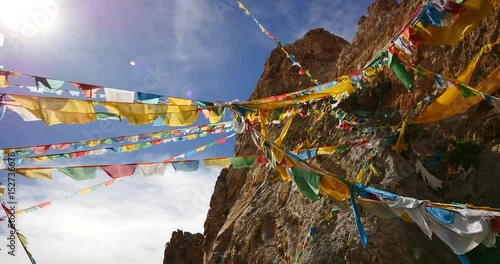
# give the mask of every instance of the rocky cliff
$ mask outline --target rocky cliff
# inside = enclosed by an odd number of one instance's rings
[[[203,247],[204,236],[198,233],[196,234],[192,234],[188,232],[184,232],[179,230],[173,232],[170,241],[166,244],[166,248],[164,252],[164,264],[196,264],[203,263]]]
[[[293,263],[311,226],[315,225],[336,206],[343,208],[346,204],[339,204],[329,197],[313,202],[302,196],[294,184],[281,182],[275,171],[260,165],[250,169],[224,169],[218,177],[205,224],[204,263]],[[367,156],[373,156],[377,168],[382,172],[380,176],[371,178],[368,185],[402,195],[439,202],[459,202],[496,207],[500,205],[496,182],[500,179],[500,153],[498,149],[500,133],[500,116],[498,111],[482,102],[464,114],[428,125],[416,125],[409,128],[410,138],[421,153],[445,153],[452,143],[472,138],[479,143],[477,153],[470,157],[476,171],[467,176],[450,173],[447,169],[452,161],[443,159],[431,172],[444,181],[442,190],[436,191],[424,183],[414,170],[417,156],[413,151],[407,151],[399,158],[391,150],[374,153],[370,148],[358,148],[339,155],[317,157],[311,161],[316,166],[351,179],[355,177]],[[460,263],[455,254],[436,237],[430,241],[417,226],[400,220],[380,218],[362,211],[362,221],[369,238],[368,248],[362,248],[350,210],[334,215],[321,223],[316,234],[312,236],[302,256],[301,263]],[[422,1],[377,0],[369,7],[368,14],[360,18],[358,32],[351,44],[322,29],[311,30],[301,39],[285,47],[323,83],[362,67],[387,44],[392,37],[416,10]],[[455,46],[423,46],[413,55],[412,61],[430,70],[452,77],[466,67],[483,45],[500,41],[500,8],[496,8],[472,33]],[[410,93],[390,71],[384,71],[383,76],[369,86],[350,97],[341,107],[357,111],[396,110],[405,109],[421,100],[435,88],[433,80],[416,77],[414,90]],[[298,69],[276,48],[265,63],[264,71],[250,99],[256,99],[303,89],[311,86],[307,76],[298,74]],[[318,141],[315,146],[326,146],[369,136],[338,130],[332,118],[326,117],[315,123],[313,117],[296,117],[283,145],[287,149],[293,149],[304,140],[305,131],[315,124],[310,136]],[[500,65],[500,60],[492,54],[481,59],[470,83],[473,87]],[[249,134],[242,134],[237,137],[234,155],[256,154],[257,150]],[[384,118],[383,124],[397,125],[402,118],[398,115]],[[270,136],[275,139],[283,125],[272,125]],[[469,254],[474,264],[475,258],[486,259],[480,254]],[[487,254],[499,254],[490,249]],[[499,47],[494,50],[500,55]]]

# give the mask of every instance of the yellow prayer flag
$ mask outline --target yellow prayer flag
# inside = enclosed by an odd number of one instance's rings
[[[290,182],[291,180],[285,168],[282,166],[278,164],[277,166],[276,164],[276,170],[284,182]]]
[[[139,147],[140,144],[130,144],[132,145],[128,145],[122,146],[121,151],[124,152],[131,152],[140,148]]]
[[[40,157],[36,157],[32,158],[37,162],[41,162],[48,161],[51,159],[49,157],[45,156],[38,156]]]
[[[192,135],[188,135],[184,138],[186,138],[186,140],[193,140],[197,138],[198,134],[190,134]]]
[[[362,181],[364,170],[362,167],[357,175],[356,180],[359,184],[360,183],[362,182]]]
[[[451,26],[437,26],[429,25],[425,28],[420,22],[415,25],[414,30],[418,36],[418,40],[426,44],[439,45],[453,45],[465,37],[468,33],[472,31],[475,27],[486,15],[492,11],[494,7],[500,4],[500,0],[466,0],[459,4],[466,10],[460,12],[457,19],[453,23]]]
[[[4,88],[9,86],[10,85],[8,76],[20,76],[21,74],[15,72],[9,71],[1,71],[0,69],[0,88]]]
[[[0,74],[0,88],[4,88],[9,86],[9,82],[8,77],[9,76]]]
[[[349,190],[348,186],[336,178],[332,176],[326,176],[322,175],[321,177],[320,184],[320,190],[322,194],[327,194],[339,201],[344,201],[349,195]]]
[[[479,96],[473,96],[465,98],[461,96],[461,91],[452,86],[445,91],[442,95],[437,98],[435,102],[431,104],[428,108],[417,117],[413,123],[417,124],[432,123],[464,112],[471,107],[483,100],[483,97]],[[500,67],[497,67],[491,74],[476,87],[476,90],[488,94],[495,92],[499,88],[498,83],[500,83]]]
[[[161,105],[160,108],[162,112],[162,117],[165,125],[172,126],[185,126],[192,125],[197,120],[198,112],[198,106],[183,105],[185,106],[173,105]]]
[[[90,147],[94,147],[99,145],[100,144],[100,140],[89,140],[85,142],[86,145]]]
[[[245,120],[246,118],[249,122],[253,122],[256,118],[257,114],[257,111],[247,111],[245,114]]]
[[[270,110],[263,110],[265,109],[257,111],[259,112],[260,121],[261,129],[262,138],[263,136],[264,140],[267,140],[268,138],[268,134],[267,125],[269,122],[269,118],[272,113],[272,111]]]
[[[284,140],[293,120],[294,115],[293,115],[289,117],[289,118],[285,124],[285,125],[279,137],[275,140],[275,144],[278,146],[281,146]]]
[[[14,215],[17,215],[15,216],[20,215],[27,213],[24,211],[26,210],[23,210],[21,211],[15,212]]]
[[[203,163],[205,167],[212,167],[216,166],[224,168],[226,168],[230,167],[231,163],[231,159],[230,158],[226,158],[224,159],[209,159],[203,160]]]
[[[403,150],[407,150],[407,144],[405,144],[404,138],[407,122],[405,121],[403,121],[402,127],[398,138],[396,144],[392,146],[392,150],[393,150],[396,152],[397,156],[401,156],[401,154]],[[370,166],[370,168],[373,172],[373,170]]]
[[[78,194],[85,194],[91,192],[92,189],[90,188],[86,188],[88,189],[81,190],[76,193]]]
[[[317,155],[326,155],[335,154],[337,146],[330,146],[328,147],[319,147],[317,151]]]
[[[107,110],[118,115],[122,116],[126,118],[128,123],[138,125],[150,124],[159,117],[158,105],[152,104],[135,103],[115,102],[99,102],[95,104],[100,104],[104,106]]]
[[[225,111],[225,107],[220,107],[218,108],[214,108],[210,109],[210,111],[209,122],[213,124],[219,122],[223,116]]]
[[[282,161],[285,155],[283,151],[278,147],[273,144],[271,144],[270,149],[275,159],[276,163],[280,164]]]
[[[155,132],[151,134],[151,137],[154,139],[161,139],[162,137],[162,132]]]
[[[457,79],[458,81],[464,84],[468,84],[476,67],[479,60],[482,56],[483,54],[491,52],[494,46],[500,44],[500,42],[499,42],[492,44],[488,44],[482,47],[480,51],[467,67],[459,75],[458,73]]]
[[[282,100],[280,101],[271,101],[263,99],[251,100],[243,103],[242,106],[246,108],[255,109],[274,109],[283,107],[294,104],[300,102],[304,102],[312,100],[329,96],[338,95],[345,93],[349,94],[353,92],[354,88],[349,77],[347,76],[343,76],[339,78],[343,81],[335,85],[335,86],[310,94]]]
[[[29,178],[36,179],[52,179],[52,169],[18,169],[14,172],[16,173],[24,176]]]
[[[196,152],[200,152],[206,149],[206,145],[195,149]]]
[[[62,123],[69,124],[81,124],[93,121],[96,117],[92,102],[90,101],[61,98],[39,97],[35,97],[19,95],[8,95],[13,99],[39,119],[43,120],[48,126]]]
[[[192,104],[192,100],[190,99],[179,98],[173,97],[168,97],[168,100],[170,104],[178,106],[190,106]]]

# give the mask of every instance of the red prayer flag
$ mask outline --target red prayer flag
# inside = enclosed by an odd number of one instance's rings
[[[51,146],[52,145],[45,145],[41,146],[35,146],[34,149],[34,154],[43,154],[49,150]]]
[[[68,82],[70,83],[77,88],[81,90],[86,98],[92,98],[92,95],[103,86],[98,86],[86,84],[73,82]]]
[[[73,144],[69,143],[62,143],[60,144],[55,144],[53,145],[55,149],[59,150],[63,150],[68,148]]]
[[[223,138],[216,141],[217,144],[221,144],[227,141],[227,138]]]
[[[49,202],[45,202],[43,203],[38,205],[39,208],[44,208],[42,207],[50,206],[51,205],[51,201],[47,201]]]
[[[113,179],[108,181],[102,184],[106,185],[104,186],[109,186],[113,184],[113,183],[117,180]]]
[[[133,174],[134,174],[137,165],[135,164],[131,164],[133,165],[115,165],[101,166],[100,168],[104,170],[111,178],[120,178],[129,176]]]

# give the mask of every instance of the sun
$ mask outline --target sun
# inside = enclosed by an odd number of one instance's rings
[[[0,22],[4,25],[10,29],[15,29],[20,23],[21,18],[26,12],[28,10],[33,8],[33,5],[36,5],[36,1],[32,0],[0,0]]]
[[[55,0],[0,0],[0,25],[3,25],[7,29],[21,34],[23,30],[40,31],[48,30],[50,25],[52,25],[59,10],[59,3]]]

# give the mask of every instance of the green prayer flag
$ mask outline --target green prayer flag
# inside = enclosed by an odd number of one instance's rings
[[[218,143],[214,142],[213,142],[208,144],[207,143],[206,147],[209,148],[214,146]]]
[[[33,207],[28,208],[24,210],[26,214],[27,213],[32,212],[37,210],[37,206],[33,206]]]
[[[399,60],[396,55],[390,53],[388,54],[389,62],[388,60],[388,65],[394,72],[398,78],[407,89],[412,89],[413,85],[413,80],[409,73]]]
[[[476,96],[476,94],[471,90],[464,85],[462,84],[458,84],[459,88],[460,86],[461,95],[465,98],[471,97],[472,96]]]
[[[95,179],[96,177],[96,168],[58,168],[59,171],[67,175],[75,180],[82,180]]]
[[[106,139],[101,140],[101,144],[112,144],[113,142],[114,141],[110,138]]]
[[[34,148],[22,148],[18,149],[14,150],[15,154],[21,156],[30,154],[33,149]]]
[[[28,241],[26,237],[22,234],[18,232],[17,233],[22,244],[27,245],[28,243]]]
[[[99,120],[121,120],[121,117],[117,114],[106,112],[96,112],[96,119]]]
[[[320,193],[319,189],[319,185],[321,177],[320,175],[315,174],[307,172],[295,167],[294,166],[291,170],[294,177],[294,180],[298,187],[302,195],[310,199],[315,201],[320,199],[319,193]]]
[[[255,156],[250,156],[248,157],[243,157],[231,158],[231,162],[232,166],[234,169],[245,168],[250,168],[254,167],[256,158]]]
[[[141,142],[140,144],[139,142],[139,147],[140,149],[145,148],[151,147],[152,145],[152,143],[148,142]]]

